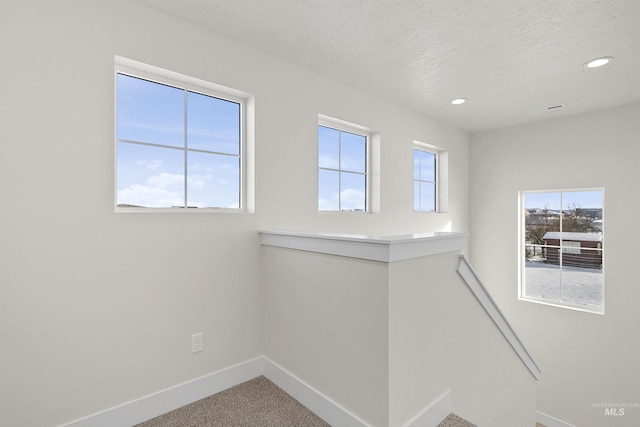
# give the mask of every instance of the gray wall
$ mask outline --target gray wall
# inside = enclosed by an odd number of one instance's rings
[[[535,422],[535,379],[522,362],[457,271],[459,263],[459,253],[449,252],[427,257],[411,259],[389,264],[389,338],[390,426],[406,426],[408,420],[444,391],[450,388],[454,413],[480,426],[497,427],[533,426]]]
[[[636,104],[567,118],[472,135],[470,145],[470,172],[471,260],[481,278],[524,341],[543,371],[543,379],[538,383],[537,398],[539,411],[581,427],[621,426],[640,425],[640,408],[625,409],[625,416],[604,416],[605,409],[592,406],[601,403],[640,403],[640,372],[637,365],[640,355],[639,313],[640,293],[637,276],[640,230],[640,201],[638,185],[640,181],[640,105]],[[517,252],[517,199],[519,190],[584,188],[605,187],[605,295],[606,315],[591,314],[527,302],[518,301]]]
[[[57,424],[99,411],[264,354],[264,339],[258,229],[273,227],[316,231],[385,234],[441,230],[468,231],[468,134],[462,132],[126,0],[94,1],[4,0],[0,8],[0,123],[0,415],[5,425],[36,426]],[[248,92],[255,96],[256,208],[255,214],[114,214],[114,54]],[[373,129],[380,134],[380,212],[365,215],[317,214],[316,188],[317,164],[316,129],[318,114],[328,115]],[[449,201],[447,214],[416,214],[412,212],[412,144],[414,139],[449,149]],[[190,334],[203,331],[206,351],[191,355]]]
[[[371,426],[388,426],[389,345],[388,334],[389,324],[388,303],[389,268],[387,263],[295,250],[264,246],[263,251],[266,337],[265,354],[269,359],[284,367],[297,377],[357,416]]]

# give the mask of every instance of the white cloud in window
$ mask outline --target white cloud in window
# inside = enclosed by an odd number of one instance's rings
[[[160,189],[177,189],[182,188],[184,182],[184,178],[182,174],[175,174],[164,172],[157,175],[153,175],[147,179],[146,184],[152,187]]]
[[[364,210],[365,208],[364,204],[365,196],[364,191],[358,190],[350,188],[343,190],[340,194],[342,209],[355,210]]]
[[[140,160],[136,160],[136,164],[140,166],[142,166],[149,170],[152,170],[160,168],[164,164],[163,160],[159,159],[142,159]]]
[[[193,175],[188,175],[187,180],[190,187],[196,189],[200,189],[204,188],[207,184],[213,180],[213,176],[210,174],[201,175],[197,174],[191,174]]]
[[[181,174],[161,173],[161,174],[150,176],[143,185],[136,183],[117,191],[117,200],[118,204],[127,204],[137,206],[162,207],[180,206],[184,205],[183,190],[183,177]]]
[[[137,206],[162,207],[181,206],[185,203],[179,192],[149,186],[140,184],[133,184],[122,190],[118,191],[117,198],[119,204],[127,204]]]
[[[336,200],[328,200],[323,198],[319,198],[318,201],[318,209],[321,210],[338,210],[337,193],[335,199]]]

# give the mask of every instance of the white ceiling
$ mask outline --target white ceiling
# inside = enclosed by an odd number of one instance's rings
[[[471,132],[526,123],[640,101],[640,0],[135,0],[144,4],[329,77]],[[616,59],[605,67],[589,70],[582,66],[587,61],[602,56],[612,56]],[[538,113],[528,111],[564,103],[566,108]],[[462,106],[451,106],[450,99],[464,96],[470,100]]]

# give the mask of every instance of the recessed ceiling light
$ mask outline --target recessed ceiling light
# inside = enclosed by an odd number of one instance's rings
[[[451,104],[455,105],[459,105],[464,103],[468,100],[465,98],[458,98],[451,100]]]
[[[590,68],[595,68],[603,66],[607,64],[613,60],[613,57],[600,57],[602,58],[597,58],[589,61],[584,64],[585,67]]]

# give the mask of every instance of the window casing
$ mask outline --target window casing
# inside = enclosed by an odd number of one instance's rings
[[[369,211],[369,150],[371,135],[364,128],[335,120],[324,119],[319,121],[318,128],[318,211],[365,212]]]
[[[413,179],[414,191],[414,211],[419,212],[436,212],[438,209],[438,152],[434,150],[430,150],[421,146],[415,145],[413,151],[413,155],[414,175]]]
[[[520,192],[519,297],[523,300],[600,314],[604,313],[604,188],[582,189]]]
[[[247,209],[246,136],[246,99],[240,92],[171,72],[142,64],[136,68],[137,62],[123,59],[116,62],[116,110],[115,114],[116,136],[116,168],[115,203],[117,211],[142,210],[147,211],[182,208],[181,211],[243,211]]]

